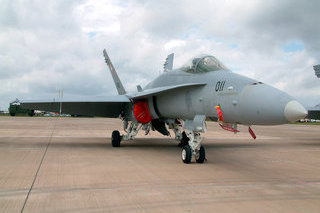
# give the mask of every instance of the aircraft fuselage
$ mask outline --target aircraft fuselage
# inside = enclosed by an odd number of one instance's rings
[[[206,85],[189,88],[183,88],[154,96],[152,100],[149,98],[149,108],[155,108],[150,110],[154,117],[170,118],[193,119],[195,115],[203,115],[214,120],[218,117],[214,106],[220,106],[225,122],[242,124],[247,125],[271,125],[287,123],[293,121],[303,113],[303,108],[294,98],[283,92],[273,87],[252,79],[234,73],[230,71],[222,70],[213,72],[199,73],[189,73],[179,70],[174,70],[169,72],[165,72],[147,85],[144,89],[149,89],[180,84],[191,83],[203,83]],[[299,111],[294,113],[291,111]]]

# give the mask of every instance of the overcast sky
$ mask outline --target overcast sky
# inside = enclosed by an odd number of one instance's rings
[[[162,71],[164,60],[168,54],[175,52],[174,67],[178,67],[195,54],[206,53],[215,56],[234,72],[251,77],[280,89],[295,97],[307,107],[320,103],[320,80],[314,76],[313,65],[320,63],[320,30],[319,23],[320,0],[245,1],[233,0],[223,1],[165,1],[112,1],[92,0],[74,1],[56,0],[52,1],[34,0],[0,0],[0,110],[7,110],[10,101],[17,99],[38,99],[58,97],[59,88],[64,89],[64,98],[73,98],[90,96],[113,95],[117,94],[113,81],[104,61],[102,51],[105,47],[126,89],[135,92],[137,83],[144,86]]]

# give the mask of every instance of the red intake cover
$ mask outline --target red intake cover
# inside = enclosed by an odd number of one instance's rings
[[[139,123],[147,123],[151,121],[152,119],[148,111],[147,102],[145,101],[139,101],[135,103],[133,107],[133,114],[136,119]]]

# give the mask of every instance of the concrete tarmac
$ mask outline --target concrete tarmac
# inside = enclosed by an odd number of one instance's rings
[[[111,148],[110,135],[114,129],[122,130],[122,122],[117,119],[93,118],[56,118],[0,117],[0,212],[174,212],[315,212],[320,212],[320,126],[287,125],[277,126],[253,126],[257,139],[253,140],[245,127],[240,127],[241,132],[236,135],[223,130],[215,122],[209,122],[203,143],[206,149],[207,161],[203,164],[196,164],[194,158],[191,164],[183,164],[181,160],[181,150],[173,138],[162,136],[154,132],[146,137],[141,131],[135,141],[123,142],[120,148]]]

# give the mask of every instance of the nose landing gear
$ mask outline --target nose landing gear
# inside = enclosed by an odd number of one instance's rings
[[[188,138],[189,139],[188,144],[183,147],[181,155],[183,163],[189,164],[191,162],[192,156],[196,156],[195,157],[197,163],[203,163],[205,160],[205,151],[204,147],[200,144],[203,138],[201,137],[199,132],[195,132],[190,130],[185,130],[186,135]]]

